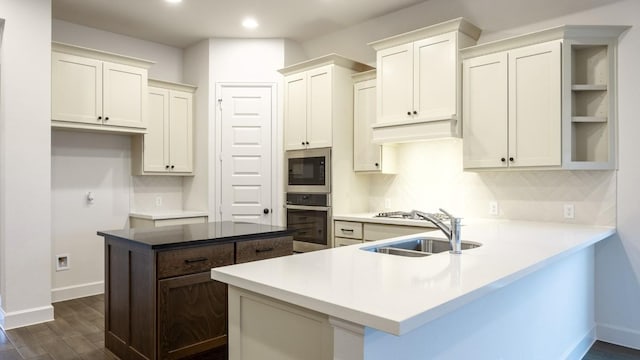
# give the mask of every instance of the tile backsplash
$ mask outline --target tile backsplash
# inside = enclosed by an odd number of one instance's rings
[[[578,223],[583,224],[616,225],[616,171],[572,171],[558,170],[536,171],[525,170],[519,171],[508,170],[502,171],[462,172],[462,141],[458,139],[443,140],[396,145],[398,175],[372,175],[370,181],[370,196],[369,211],[374,212],[389,210],[403,210],[418,209],[426,211],[436,211],[440,206],[462,217],[485,218]],[[575,219],[565,219],[563,215],[564,204],[572,204],[575,209]],[[499,216],[489,216],[489,201],[497,201],[499,209]],[[385,209],[385,199],[391,205]]]

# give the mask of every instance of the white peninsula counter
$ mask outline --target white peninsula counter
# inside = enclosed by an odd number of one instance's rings
[[[212,269],[211,278],[229,284],[229,359],[429,359],[433,358],[462,359],[541,359],[580,358],[594,340],[594,244],[614,234],[615,228],[563,224],[507,221],[493,221],[462,226],[462,239],[482,243],[481,247],[464,251],[463,255],[452,255],[446,252],[425,257],[405,257],[366,251],[362,248],[417,236],[413,235],[360,245],[349,246],[250,263]],[[423,235],[443,237],[440,231],[430,231]]]

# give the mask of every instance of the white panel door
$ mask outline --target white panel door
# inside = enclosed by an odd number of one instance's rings
[[[464,168],[486,168],[507,167],[507,140],[508,136],[507,125],[508,121],[507,66],[507,52],[502,52],[469,59],[463,62],[463,160]]]
[[[147,70],[126,65],[103,62],[103,113],[105,125],[120,126],[143,128],[147,128],[147,116],[146,112],[147,98]]]
[[[307,99],[307,81],[306,72],[290,75],[285,78],[284,103],[284,146],[285,150],[293,150],[306,148]]]
[[[189,173],[193,171],[193,156],[192,129],[193,125],[192,104],[192,93],[172,90],[169,94],[169,107],[170,115],[168,124],[169,126],[169,137],[168,142],[170,166],[172,172],[184,172]]]
[[[354,171],[379,171],[381,163],[381,146],[372,143],[372,126],[376,120],[376,80],[372,79],[365,81],[359,82],[354,85]]]
[[[455,31],[419,41],[414,43],[414,92],[413,109],[417,112],[416,117],[421,118],[439,116],[449,116],[456,113],[456,92],[457,87],[456,76],[457,52]]]
[[[411,118],[413,109],[413,43],[410,43],[386,49],[377,52],[377,63],[378,67],[377,84],[378,91],[377,104],[377,123],[388,123],[400,121],[404,121]]]
[[[509,167],[542,166],[561,166],[561,70],[560,41],[555,41],[525,47],[509,51]]]
[[[94,124],[102,124],[102,61],[66,54],[52,52],[52,93],[52,120]]]
[[[252,86],[222,86],[221,91],[221,173],[220,177],[221,215],[221,220],[244,221],[267,224],[271,224],[272,220],[271,178],[272,164],[271,160],[272,99],[271,87]]]

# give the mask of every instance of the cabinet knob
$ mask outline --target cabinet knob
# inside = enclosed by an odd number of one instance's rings
[[[165,168],[168,169],[169,169],[169,165],[166,165]]]
[[[408,111],[407,114],[408,115],[410,116],[411,115],[411,111]]]
[[[501,158],[501,162],[505,162],[507,160],[504,158],[505,157]]]
[[[173,165],[171,165],[171,169],[174,169],[176,167]]]
[[[514,158],[512,157],[510,157],[509,160],[510,162],[514,162]]]
[[[305,142],[303,141],[302,140],[301,145],[305,145]]]
[[[102,116],[98,116],[97,120],[98,118],[98,120],[102,120]]]
[[[379,167],[379,163],[375,163],[375,165],[374,163],[375,167]]]
[[[413,112],[414,115],[417,115],[418,113],[415,109]]]
[[[309,145],[309,142],[307,141],[304,143],[307,145]]]
[[[108,115],[106,118],[105,116],[105,121],[108,121],[109,119]]]

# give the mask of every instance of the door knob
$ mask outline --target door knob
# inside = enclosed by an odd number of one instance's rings
[[[269,214],[270,210],[268,208],[264,208],[263,211],[263,213],[266,214],[264,215]]]

